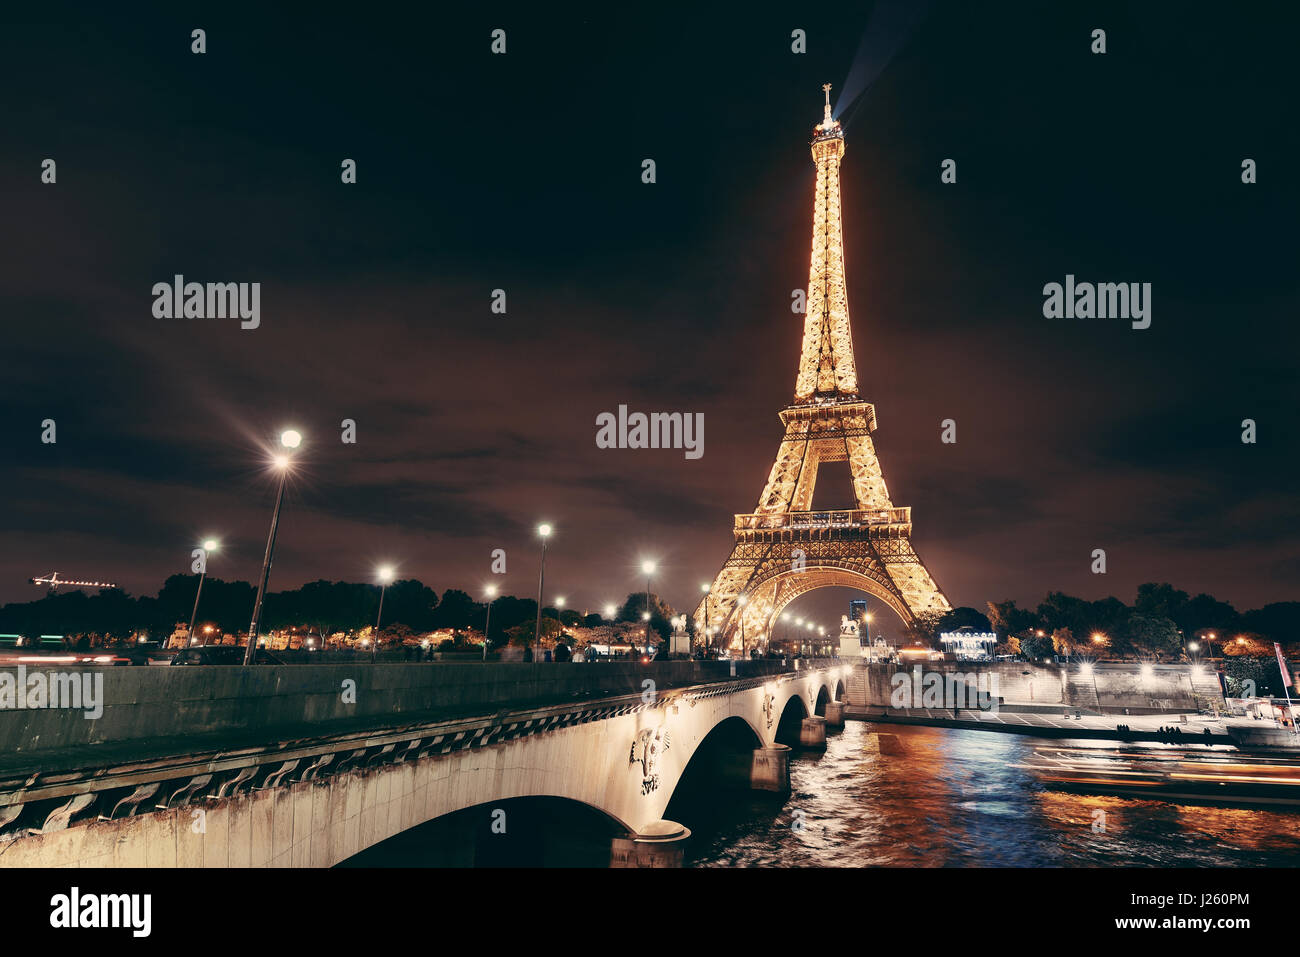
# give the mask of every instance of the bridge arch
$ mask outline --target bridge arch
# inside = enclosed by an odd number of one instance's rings
[[[627,825],[599,807],[576,799],[543,794],[491,800],[440,814],[387,836],[334,865],[339,868],[408,867],[493,867],[546,866],[605,867],[609,862],[611,840],[628,835]]]
[[[804,718],[809,717],[809,709],[801,694],[792,690],[774,714],[779,715],[775,722],[773,737],[776,743],[785,744],[793,747],[799,744],[801,727]]]

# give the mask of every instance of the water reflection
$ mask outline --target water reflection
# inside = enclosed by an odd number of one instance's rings
[[[1300,862],[1300,813],[1184,805],[1121,797],[1055,791],[1024,765],[1040,742],[1024,737],[973,731],[850,722],[843,732],[830,736],[825,754],[800,754],[791,761],[792,794],[785,798],[738,791],[682,788],[666,815],[694,830],[686,863],[697,866],[1190,866],[1295,865]]]

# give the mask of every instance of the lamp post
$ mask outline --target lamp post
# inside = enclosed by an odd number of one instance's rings
[[[544,523],[538,526],[537,531],[542,541],[541,554],[539,570],[539,582],[537,602],[537,612],[534,641],[533,656],[534,662],[538,662],[541,642],[540,631],[540,626],[542,614],[542,599],[544,579],[544,570],[547,542],[553,530],[550,524]]]
[[[191,645],[195,645],[194,634],[194,628],[201,592],[206,574],[207,557],[219,548],[219,542],[214,539],[207,539],[201,545],[204,552],[202,569],[196,592],[195,600],[187,633],[187,642]]]
[[[655,571],[656,567],[654,562],[647,560],[642,563],[642,570],[646,576],[646,625],[645,640],[646,652],[648,655],[648,648],[650,637],[650,625],[652,613],[650,603],[650,595],[651,577]]]
[[[489,584],[485,589],[485,593],[488,599],[486,613],[483,650],[483,660],[485,663],[490,635],[490,617],[492,605],[497,594],[497,586],[493,584]]]
[[[257,590],[244,663],[247,666],[255,663],[255,654],[264,598],[268,581],[287,476],[291,465],[291,456],[286,452],[275,456],[273,461],[280,474],[278,490]],[[290,429],[283,432],[280,437],[280,444],[285,450],[292,451],[300,446],[302,439],[300,431]]]
[[[704,620],[703,621],[703,637],[706,655],[711,652],[711,643],[709,631],[709,607],[708,603],[711,592],[711,588],[710,583],[702,583],[701,588],[704,596],[703,601]]]
[[[378,568],[376,572],[377,579],[381,585],[381,592],[372,645],[372,664],[377,660],[377,652],[382,614],[383,603],[386,587],[393,579],[393,567],[384,565]]]
[[[741,659],[744,660],[746,656],[746,646],[744,614],[744,610],[748,603],[748,597],[742,594],[737,599],[737,605],[740,610],[740,626],[742,642],[741,655]]]
[[[613,651],[612,647],[614,634],[614,623],[618,610],[616,605],[612,603],[605,604],[605,618],[611,623],[607,626],[607,659],[613,659]]]

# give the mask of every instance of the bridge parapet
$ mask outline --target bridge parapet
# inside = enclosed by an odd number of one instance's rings
[[[203,839],[201,856],[236,866],[290,860],[279,848],[293,844],[292,860],[328,866],[390,834],[436,815],[487,800],[530,794],[566,796],[600,808],[637,836],[661,816],[675,781],[698,744],[718,722],[741,715],[768,753],[784,701],[797,695],[811,711],[820,689],[832,690],[843,676],[844,665],[833,661],[739,662],[719,662],[629,666],[621,682],[630,692],[558,702],[491,709],[451,719],[425,712],[307,726],[285,725],[169,741],[126,740],[64,752],[42,751],[0,759],[0,846],[12,861],[34,863],[138,862],[139,847],[124,852],[113,828],[138,820],[174,845],[174,861],[163,851],[163,864],[179,863],[195,846],[181,822],[197,814],[232,823],[229,838]],[[329,821],[329,846],[318,847],[315,826],[300,828],[300,819]],[[261,835],[265,814],[252,808],[269,808],[286,822]],[[714,680],[677,685],[672,682],[701,673]],[[371,831],[352,833],[362,808]],[[258,686],[275,697],[275,682]],[[136,703],[143,714],[160,705]],[[401,816],[386,813],[401,800]],[[587,671],[581,664],[558,670]],[[279,804],[284,794],[293,814]]]

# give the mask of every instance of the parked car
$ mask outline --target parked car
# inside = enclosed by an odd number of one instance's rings
[[[116,657],[126,659],[125,663],[135,666],[158,665],[169,664],[173,654],[156,641],[148,641],[127,645],[115,646],[112,650]]]
[[[231,645],[202,645],[182,648],[172,659],[171,665],[243,665],[246,652],[245,646]],[[256,653],[255,664],[283,664],[283,661],[264,649],[259,648]]]

